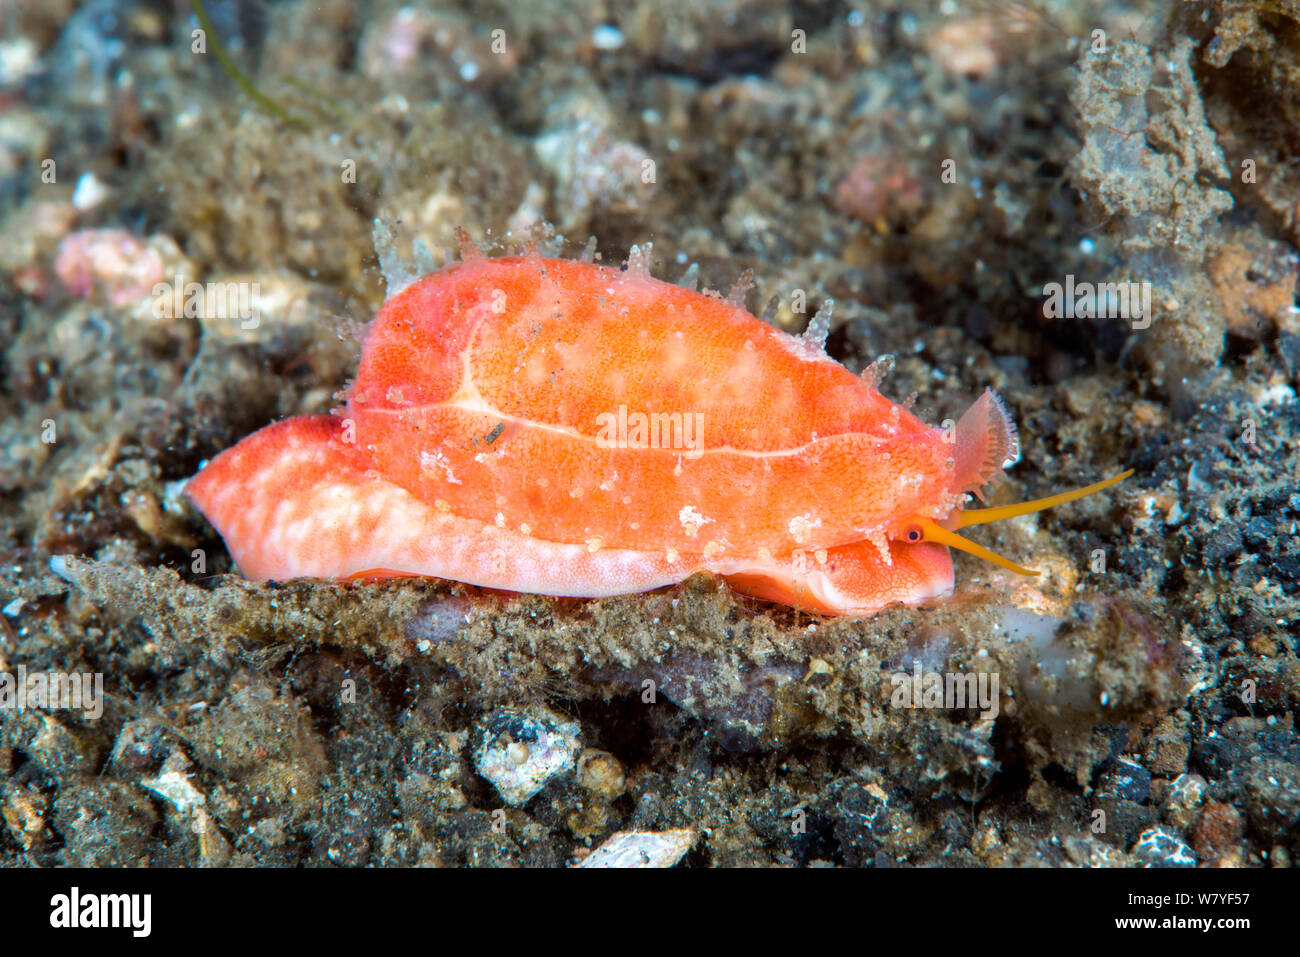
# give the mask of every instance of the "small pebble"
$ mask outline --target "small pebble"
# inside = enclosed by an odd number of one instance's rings
[[[1245,821],[1240,811],[1230,805],[1218,802],[1211,802],[1206,805],[1192,835],[1192,845],[1199,857],[1206,861],[1217,861],[1232,854],[1239,846],[1245,831]]]
[[[1139,803],[1146,801],[1149,795],[1152,777],[1151,773],[1140,765],[1127,759],[1121,758],[1115,762],[1114,766],[1103,773],[1100,783],[1101,794]]]
[[[613,755],[605,751],[596,749],[587,749],[580,756],[577,767],[577,783],[582,787],[606,802],[611,802],[623,793],[626,785],[626,776],[622,763]]]
[[[587,868],[665,868],[674,866],[685,854],[695,841],[696,833],[689,829],[678,829],[661,832],[616,832],[577,866]]]
[[[1205,779],[1198,774],[1182,774],[1174,781],[1164,807],[1166,818],[1170,824],[1180,829],[1185,828],[1191,824],[1203,800],[1206,783]]]
[[[1195,867],[1197,862],[1196,856],[1192,849],[1167,827],[1155,827],[1146,830],[1140,835],[1131,852],[1137,864],[1144,867]]]
[[[596,49],[608,51],[620,49],[625,44],[625,36],[617,26],[602,24],[593,29],[591,37],[592,44]]]
[[[481,741],[474,754],[474,764],[478,773],[491,783],[510,806],[521,806],[542,790],[550,781],[573,770],[581,748],[580,725],[546,708],[538,707],[526,710],[502,709],[492,713],[479,731]]]

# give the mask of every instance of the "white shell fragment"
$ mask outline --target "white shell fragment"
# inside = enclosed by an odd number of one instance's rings
[[[624,831],[613,834],[577,866],[595,868],[668,868],[674,866],[692,846],[696,838],[696,832],[690,829],[677,829],[661,832],[639,831]]]
[[[164,769],[158,778],[144,778],[140,783],[146,788],[170,802],[181,815],[187,815],[193,810],[206,804],[206,797],[192,785],[188,776],[175,769]]]
[[[473,754],[476,771],[494,786],[505,801],[512,806],[521,806],[543,789],[554,778],[572,771],[581,748],[580,725],[549,709],[538,707],[522,711],[510,709],[499,710],[490,716],[482,732],[482,741]]]

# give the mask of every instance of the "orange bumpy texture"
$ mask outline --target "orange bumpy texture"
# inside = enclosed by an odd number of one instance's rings
[[[915,516],[943,520],[1002,463],[985,423],[965,437],[930,427],[810,344],[773,329],[731,302],[652,279],[641,272],[534,256],[471,260],[428,275],[390,298],[368,330],[356,379],[337,418],[284,421],[249,454],[222,453],[189,484],[189,494],[223,535],[244,572],[260,578],[374,573],[429,574],[515,590],[593,596],[657,587],[703,569],[723,575],[745,592],[830,613],[871,611],[895,601],[917,602],[952,590],[952,568],[946,547],[900,540]],[[267,459],[288,439],[300,462],[291,475]],[[372,504],[390,500],[404,527],[387,527]],[[300,514],[308,501],[317,519]]]
[[[950,489],[952,446],[946,438],[839,365],[720,299],[608,267],[536,258],[479,260],[428,276],[386,304],[370,330],[345,413],[382,474],[425,499],[447,501],[456,513],[492,522],[501,513],[509,526],[529,525],[534,535],[550,540],[636,548],[740,553],[824,548],[856,541],[902,516],[932,509]],[[601,424],[618,418],[619,410],[698,425],[694,451],[662,434],[657,448],[612,447],[600,440]]]

